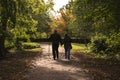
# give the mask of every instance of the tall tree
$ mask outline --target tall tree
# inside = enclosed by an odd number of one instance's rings
[[[32,35],[36,33],[34,32],[36,32],[38,28],[37,24],[40,23],[41,26],[40,27],[43,25],[46,25],[48,23],[49,19],[46,18],[48,18],[49,18],[48,13],[47,15],[48,9],[49,11],[52,5],[51,5],[52,0],[50,0],[45,4],[46,3],[42,0],[17,0],[19,1],[15,0],[0,0],[0,56],[4,56],[5,54],[5,44],[6,36],[7,38],[9,34],[10,41],[11,40],[15,41],[15,43],[19,41],[19,38],[26,38],[24,37],[30,38],[31,36]],[[38,15],[36,16],[40,18],[39,19],[34,17],[33,15]],[[40,14],[41,16],[41,17],[39,16]],[[46,19],[48,20],[46,22]]]
[[[6,32],[7,26],[7,24],[9,20],[12,22],[13,26],[15,25],[16,19],[16,2],[13,0],[3,0],[5,1],[1,0],[0,1],[0,11],[1,9],[0,14],[0,24],[1,22],[0,27],[0,35],[1,33],[0,38],[0,56],[4,56],[5,54],[4,55],[5,51],[5,47],[4,42],[5,44],[5,40],[6,36],[5,38],[7,31]]]
[[[119,39],[117,38],[119,34],[120,30],[120,23],[118,22],[120,19],[120,12],[118,8],[120,8],[120,1],[118,0],[103,0],[105,1],[101,0],[72,0],[74,1],[73,8],[73,12],[76,17],[76,21],[78,25],[78,28],[82,29],[81,30],[86,32],[87,33],[91,34],[91,36],[89,37],[93,38],[91,37],[96,37],[97,35],[97,39],[100,38],[106,38],[106,42],[104,43],[107,43],[109,45],[107,49],[106,50],[110,49],[110,46],[111,48],[110,52],[111,51],[113,51],[112,47],[111,46],[115,46],[114,51],[118,51],[117,49],[119,48],[120,38]],[[114,38],[113,40],[113,36],[114,34]],[[116,42],[118,43],[113,43]],[[116,39],[115,37],[116,35]]]

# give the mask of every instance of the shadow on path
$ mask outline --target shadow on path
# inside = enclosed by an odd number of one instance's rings
[[[51,46],[46,44],[41,44],[41,48],[43,49],[42,55],[41,57],[37,57],[33,62],[33,64],[32,68],[29,72],[28,77],[29,80],[120,80],[119,73],[120,75],[120,68],[119,70],[120,65],[118,61],[114,61],[102,59],[94,58],[88,55],[83,54],[85,53],[76,52],[72,52],[71,59],[70,61],[65,59],[64,58],[64,50],[61,46],[59,49],[60,53],[60,59],[58,60],[53,60],[52,57]]]
[[[80,66],[79,68],[79,61],[77,59],[73,58],[71,58],[73,59],[69,61],[69,60],[64,59],[63,50],[63,49],[61,46],[59,50],[60,50],[60,59],[58,60],[54,60],[52,59],[51,46],[45,45],[46,44],[41,44],[41,48],[43,49],[42,56],[37,58],[33,61],[33,65],[30,67],[33,67],[29,70],[28,79],[29,80],[92,80],[90,76],[88,74],[88,70],[84,69],[83,70]],[[50,51],[48,50],[49,48],[47,47],[50,47]]]

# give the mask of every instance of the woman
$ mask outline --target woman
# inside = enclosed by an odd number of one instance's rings
[[[64,40],[63,41],[65,52],[65,58],[69,59],[70,61],[70,51],[72,48],[71,44],[71,40],[70,36],[67,35],[69,34],[65,34]]]

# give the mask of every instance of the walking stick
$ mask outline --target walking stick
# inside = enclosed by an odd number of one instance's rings
[[[50,42],[48,45],[48,51],[49,59],[51,59],[50,56]]]

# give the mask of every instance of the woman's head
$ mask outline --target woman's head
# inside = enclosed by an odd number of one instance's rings
[[[69,34],[65,34],[65,37],[69,36],[67,35]]]

